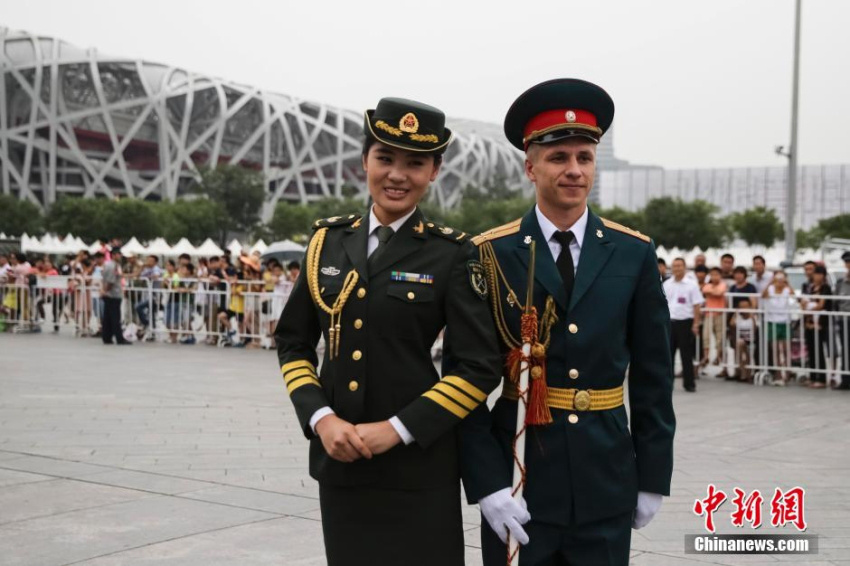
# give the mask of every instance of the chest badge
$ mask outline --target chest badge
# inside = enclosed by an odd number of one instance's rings
[[[523,242],[524,244],[529,245],[530,245],[532,241],[532,237],[529,235],[528,235],[524,237]]]
[[[599,228],[598,230],[597,228],[596,233],[597,238],[601,238],[603,237],[603,233]]]
[[[324,267],[320,270],[322,274],[330,276],[335,276],[339,275],[341,271],[335,267],[329,266],[328,267]]]

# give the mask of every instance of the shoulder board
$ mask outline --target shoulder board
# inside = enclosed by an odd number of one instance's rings
[[[484,232],[472,238],[472,242],[477,246],[485,242],[496,239],[519,232],[522,219],[522,217],[511,222]]]
[[[338,216],[316,220],[312,226],[314,230],[325,227],[346,226],[350,225],[361,218],[361,215],[353,214]]]
[[[640,232],[627,227],[620,224],[604,218],[600,218],[606,227],[619,232],[632,236],[641,240],[645,242],[650,242],[650,236],[645,235]]]
[[[438,225],[432,222],[427,222],[426,225],[429,232],[455,242],[460,243],[466,240],[468,236],[466,233],[449,227]]]

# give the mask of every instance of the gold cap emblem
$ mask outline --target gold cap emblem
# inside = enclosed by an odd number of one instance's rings
[[[574,111],[570,110],[567,110],[565,116],[566,120],[570,123],[574,123],[576,120],[576,115]]]
[[[417,117],[412,113],[406,113],[401,119],[399,123],[399,129],[404,132],[411,133],[417,133],[419,126],[419,122]]]

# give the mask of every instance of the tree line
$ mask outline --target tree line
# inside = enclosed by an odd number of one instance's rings
[[[279,202],[269,223],[262,223],[260,216],[266,190],[262,177],[257,173],[238,166],[223,165],[213,169],[203,169],[197,183],[188,190],[188,197],[174,202],[144,201],[129,199],[82,199],[78,197],[60,197],[44,216],[35,204],[0,194],[0,233],[39,235],[47,231],[59,234],[71,233],[86,240],[117,237],[126,240],[134,236],[143,241],[162,236],[172,243],[184,237],[197,245],[208,237],[222,245],[233,235],[261,238],[270,241],[285,239],[306,240],[316,219],[365,211],[365,203],[355,198],[327,198],[304,204]],[[784,237],[783,225],[773,210],[761,207],[720,217],[718,207],[704,201],[686,201],[665,197],[651,200],[642,210],[628,211],[620,208],[594,209],[597,214],[651,236],[657,245],[683,249],[721,247],[738,237],[749,245],[770,246]],[[429,219],[469,233],[476,234],[520,217],[534,204],[534,200],[517,194],[498,181],[481,188],[465,187],[461,204],[450,210],[443,210],[431,203],[423,203],[422,208]],[[800,248],[817,248],[827,237],[850,238],[850,213],[820,220],[811,230],[797,230],[797,243]]]

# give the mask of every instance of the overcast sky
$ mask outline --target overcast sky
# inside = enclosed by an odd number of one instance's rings
[[[396,0],[327,1],[215,0],[147,0],[143,3],[112,0],[0,0],[0,25],[56,37],[112,55],[141,58],[360,111],[373,106],[381,96],[404,96],[435,105],[451,116],[501,123],[507,108],[520,93],[537,82],[556,77],[580,77],[600,84],[612,95],[616,105],[615,154],[634,163],[662,165],[669,168],[783,165],[787,162],[773,153],[774,146],[790,141],[790,125],[794,0],[608,0],[432,1],[415,3]],[[800,114],[800,159],[803,164],[850,163],[850,0],[803,0]]]

